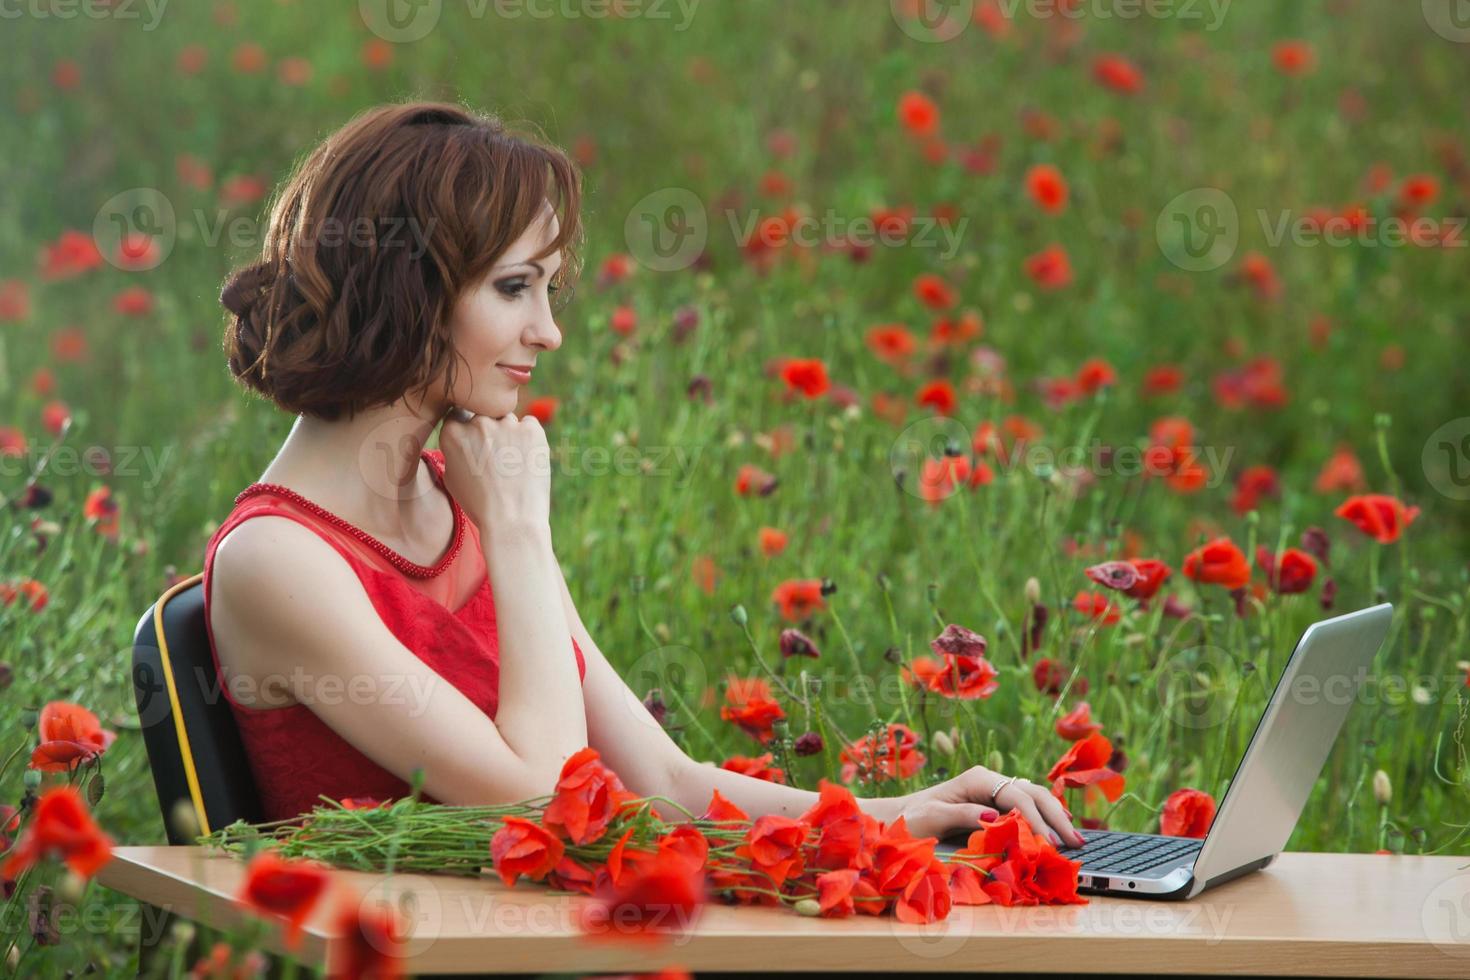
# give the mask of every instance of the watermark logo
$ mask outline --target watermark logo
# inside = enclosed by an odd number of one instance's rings
[[[1166,259],[1180,269],[1192,272],[1212,271],[1223,266],[1233,258],[1239,243],[1240,225],[1238,209],[1229,195],[1217,188],[1203,187],[1187,191],[1173,198],[1160,213],[1156,222],[1156,241]]]
[[[1170,721],[1184,728],[1199,729],[1214,728],[1224,723],[1237,697],[1241,681],[1240,669],[1224,650],[1210,646],[1201,646],[1182,651],[1169,658],[1160,668],[1157,683],[1157,693],[1161,707]]]
[[[0,0],[0,20],[13,20],[25,17],[36,19],[72,20],[80,17],[90,20],[110,19],[120,21],[138,20],[146,17],[141,30],[150,32],[157,28],[168,4],[168,0]]]
[[[381,39],[394,43],[409,43],[420,40],[429,34],[437,25],[442,12],[442,0],[359,0],[359,14],[366,27]]]
[[[1470,0],[1422,0],[1422,10],[1425,21],[1432,30],[1441,37],[1454,43],[1470,43]]]
[[[108,199],[99,209],[94,219],[93,238],[104,258],[115,267],[130,271],[145,271],[161,265],[171,252],[177,239],[177,223],[175,211],[169,198],[155,188],[139,187],[122,191]]]
[[[382,954],[406,958],[420,956],[429,949],[442,933],[444,922],[443,901],[435,879],[425,875],[397,873],[379,880],[361,897],[360,906],[364,918],[386,914],[395,915],[401,930],[401,940],[389,944],[384,937],[370,933],[367,938]]]
[[[682,705],[689,711],[697,711],[699,699],[709,682],[704,658],[691,648],[680,644],[667,644],[644,653],[626,670],[622,671],[626,683],[629,712],[640,724],[651,727],[662,727],[638,698],[641,691],[645,696],[656,693],[659,701],[674,709]]]
[[[624,236],[629,253],[644,267],[661,272],[682,270],[693,264],[703,252],[708,241],[709,223],[706,209],[698,196],[686,188],[670,187],[657,190],[640,199],[632,208],[625,219]]]
[[[967,29],[974,16],[974,0],[890,0],[890,12],[896,25],[910,38],[925,43],[943,43],[954,39]]]
[[[1426,477],[1431,486],[1448,498],[1456,500],[1470,500],[1470,417],[1461,417],[1443,424],[1430,435],[1423,448],[1421,460]]]
[[[950,453],[968,457],[971,449],[971,432],[959,419],[947,416],[932,416],[915,421],[901,432],[889,448],[889,471],[896,484],[911,495],[923,499],[941,499],[958,492],[964,483],[963,479],[935,479],[934,471]]]
[[[1421,909],[1421,921],[1426,937],[1438,948],[1448,954],[1470,959],[1470,874],[1460,874],[1437,885],[1426,898]]]

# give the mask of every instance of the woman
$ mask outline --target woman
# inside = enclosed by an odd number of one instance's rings
[[[261,258],[228,279],[220,300],[233,315],[225,343],[233,376],[298,418],[279,452],[211,538],[205,556],[206,621],[218,666],[264,801],[267,820],[293,816],[319,799],[405,796],[415,768],[423,767],[425,798],[455,805],[506,802],[549,794],[567,757],[590,744],[638,795],[661,795],[701,813],[716,789],[752,816],[801,813],[817,794],[694,762],[681,751],[609,664],[584,626],[561,574],[549,527],[549,450],[539,420],[514,414],[521,386],[563,339],[553,316],[553,295],[576,275],[581,175],[561,151],[455,105],[419,103],[377,107],[355,118],[302,161],[274,203]],[[975,766],[945,783],[905,796],[863,799],[863,808],[885,823],[903,815],[915,836],[938,836],[971,828],[1013,807],[1059,844],[1081,843],[1062,806],[1044,788]],[[423,448],[438,426],[440,450]]]

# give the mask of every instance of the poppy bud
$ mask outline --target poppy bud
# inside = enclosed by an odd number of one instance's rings
[[[69,904],[73,906],[79,905],[84,896],[86,881],[74,872],[68,869],[63,875],[57,887],[57,893]]]
[[[170,938],[181,946],[190,943],[197,932],[194,924],[182,918],[174,922],[170,930]]]
[[[1325,610],[1330,610],[1334,605],[1337,587],[1334,579],[1329,578],[1323,581],[1320,596],[1320,605]]]
[[[1387,806],[1392,800],[1392,785],[1388,775],[1384,770],[1378,769],[1372,777],[1372,789],[1374,797],[1380,806]]]
[[[1319,527],[1311,526],[1304,530],[1301,535],[1300,541],[1302,549],[1316,558],[1324,564],[1328,564],[1330,545],[1330,541],[1326,531]]]
[[[664,726],[667,713],[667,708],[661,698],[661,692],[655,689],[649,692],[642,702],[645,708],[660,726]]]
[[[819,657],[819,652],[812,640],[796,628],[784,628],[780,634],[779,645],[782,656],[788,658],[792,656],[806,656],[814,658]]]
[[[41,771],[34,769],[26,769],[23,774],[23,786],[29,790],[34,790],[39,787],[41,780]]]
[[[175,802],[171,809],[169,817],[170,824],[176,834],[185,840],[192,842],[200,833],[200,826],[193,805],[189,800],[181,798]]]
[[[994,749],[987,755],[986,767],[995,772],[1001,772],[1004,767],[1004,754],[998,749]]]
[[[825,745],[819,733],[812,731],[807,731],[797,738],[794,744],[795,753],[799,756],[808,756],[820,753]]]
[[[1040,604],[1041,592],[1039,580],[1033,575],[1026,580],[1024,588],[1024,594],[1027,602],[1033,606]]]
[[[813,917],[821,915],[821,908],[820,904],[816,899],[810,898],[804,898],[797,901],[793,906],[795,911],[801,915]]]
[[[38,721],[38,713],[33,709],[26,709],[21,712],[20,718],[22,729],[30,729],[35,727]]]
[[[747,612],[741,604],[736,604],[731,609],[730,614],[732,619],[738,626],[745,627],[748,622]]]
[[[953,741],[945,731],[941,730],[934,733],[932,738],[932,742],[934,750],[939,753],[946,756],[953,756],[955,752],[955,746]]]

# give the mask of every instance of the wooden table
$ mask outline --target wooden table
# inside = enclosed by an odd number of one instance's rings
[[[892,917],[806,918],[789,910],[709,904],[686,933],[657,948],[591,942],[576,930],[576,910],[585,897],[548,895],[542,885],[524,882],[508,890],[496,879],[396,874],[385,886],[383,875],[343,871],[339,874],[359,895],[396,901],[414,925],[406,968],[413,973],[478,972],[509,973],[649,971],[667,965],[695,971],[1081,973],[1470,978],[1470,858],[1285,853],[1270,868],[1219,886],[1186,903],[1091,896],[1087,905],[1016,908],[956,906],[946,920],[928,925],[903,924]],[[195,921],[230,928],[246,916],[231,901],[244,872],[242,862],[202,847],[121,847],[97,878],[102,885]],[[328,904],[323,902],[296,954],[305,962],[321,965],[328,951]]]

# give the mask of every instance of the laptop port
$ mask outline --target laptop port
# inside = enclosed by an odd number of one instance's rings
[[[1094,876],[1092,879],[1092,886],[1096,888],[1103,889],[1108,888],[1110,881],[1109,877],[1101,876]]]

